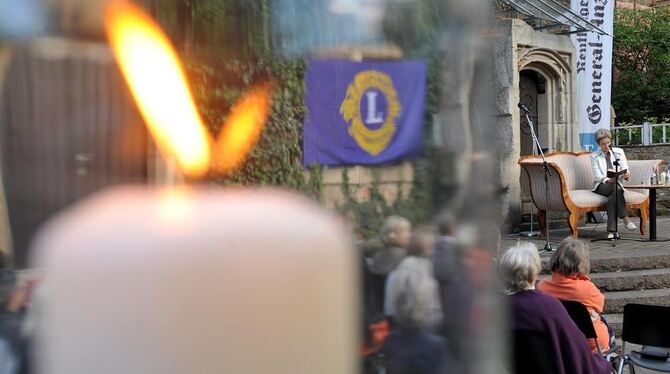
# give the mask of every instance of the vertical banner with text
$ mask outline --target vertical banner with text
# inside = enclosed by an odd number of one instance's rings
[[[571,0],[571,8],[585,19],[608,33],[610,35],[602,35],[596,32],[582,31],[572,34],[571,38],[576,49],[576,60],[575,71],[577,75],[576,81],[577,117],[580,130],[580,144],[583,149],[592,150],[596,148],[594,133],[598,128],[610,128],[611,104],[612,66],[613,32],[614,0]]]

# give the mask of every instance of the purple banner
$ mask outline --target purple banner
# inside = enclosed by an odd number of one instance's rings
[[[332,166],[343,165],[373,165],[395,162],[405,158],[422,155],[423,126],[426,84],[426,68],[423,61],[381,62],[354,62],[347,60],[315,60],[310,63],[306,76],[306,103],[308,110],[304,131],[304,158],[303,163],[307,166],[316,164]]]

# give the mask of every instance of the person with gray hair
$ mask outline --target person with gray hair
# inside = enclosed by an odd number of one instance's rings
[[[371,267],[371,271],[375,274],[385,275],[391,272],[402,260],[406,256],[411,236],[411,231],[412,227],[410,221],[403,217],[392,215],[387,217],[382,226],[379,236],[385,247],[376,252],[372,260]]]
[[[514,373],[530,372],[531,368],[525,367],[528,357],[553,357],[553,362],[543,362],[543,365],[552,367],[552,372],[563,374],[583,373],[596,374],[612,373],[613,367],[608,361],[597,353],[592,352],[583,335],[560,302],[552,296],[534,289],[535,283],[541,268],[541,261],[536,246],[530,243],[526,243],[508,249],[501,257],[499,261],[500,274],[508,296],[510,315],[509,325],[511,334],[516,337],[531,335],[541,338],[545,344],[540,345],[524,344],[518,339],[514,339],[515,343],[523,344],[525,351],[518,346],[513,346],[516,367]]]
[[[366,261],[367,265],[368,291],[368,296],[376,313],[383,314],[386,282],[388,275],[394,270],[407,255],[407,248],[411,239],[412,227],[410,221],[403,217],[393,215],[386,218],[380,230],[379,237],[382,243],[382,247],[375,251],[374,255],[370,261]]]
[[[593,192],[603,196],[608,197],[607,210],[608,217],[607,230],[609,232],[608,239],[614,239],[614,233],[616,230],[617,218],[623,218],[625,226],[628,230],[636,230],[637,228],[627,215],[625,205],[624,188],[618,177],[609,177],[608,172],[615,172],[615,164],[618,160],[618,171],[623,173],[623,178],[628,180],[630,175],[626,156],[622,148],[615,147],[611,147],[611,142],[612,136],[610,130],[602,128],[595,131],[595,138],[600,149],[590,154],[590,158],[593,177]]]
[[[420,322],[433,330],[440,326],[442,319],[442,313],[438,289],[438,284],[433,275],[433,265],[430,258],[434,244],[432,232],[418,230],[413,235],[409,247],[409,254],[386,279],[384,313],[392,322],[396,322],[398,315],[398,305],[405,307],[400,301],[404,294],[408,294],[406,288],[411,281],[420,285],[421,302],[428,305],[421,305],[427,308],[427,315],[422,317],[425,321]]]
[[[502,275],[503,282],[507,294],[514,294],[520,292],[534,289],[535,282],[541,269],[541,261],[537,249],[533,243],[523,243],[506,251],[499,260],[499,264]]]
[[[446,372],[446,365],[449,361],[446,341],[440,336],[430,332],[430,327],[435,324],[434,317],[434,307],[436,303],[436,285],[434,279],[426,271],[427,267],[418,256],[403,261],[402,268],[394,272],[394,312],[395,326],[385,341],[383,349],[385,360],[386,372],[390,374],[439,373]]]
[[[551,278],[544,279],[538,284],[538,289],[559,299],[577,301],[586,306],[590,313],[601,350],[609,350],[613,336],[602,317],[605,299],[603,295],[588,276],[590,269],[590,256],[588,243],[571,237],[565,237],[551,257],[550,266],[552,273]],[[593,351],[598,350],[595,342],[589,341]]]

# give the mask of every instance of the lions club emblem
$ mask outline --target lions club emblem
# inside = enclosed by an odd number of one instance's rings
[[[396,131],[395,121],[401,112],[401,106],[391,78],[387,74],[377,71],[370,70],[358,73],[348,87],[345,99],[340,108],[340,112],[345,121],[349,123],[349,133],[361,148],[373,156],[377,155],[388,147]]]

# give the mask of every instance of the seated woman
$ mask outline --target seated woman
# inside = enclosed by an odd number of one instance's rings
[[[588,245],[582,241],[567,236],[560,244],[551,257],[550,266],[552,273],[552,277],[539,282],[538,289],[559,299],[577,301],[585,305],[589,311],[597,335],[600,348],[606,351],[610,346],[610,336],[607,326],[600,317],[604,307],[604,296],[588,277],[590,270],[590,258]],[[596,346],[592,343],[591,347],[595,352]]]
[[[608,217],[607,230],[609,232],[608,239],[613,239],[617,224],[617,218],[623,218],[625,226],[628,230],[635,230],[637,227],[626,214],[624,191],[622,184],[618,182],[616,177],[608,178],[608,171],[616,171],[615,164],[618,160],[618,168],[619,172],[626,171],[622,177],[627,180],[629,179],[628,166],[626,157],[622,148],[611,148],[611,140],[612,136],[610,130],[602,128],[595,131],[595,139],[600,148],[598,151],[591,153],[590,157],[592,172],[594,180],[593,188],[593,192],[603,196],[608,197],[607,210]]]
[[[582,373],[586,374],[611,373],[613,368],[603,357],[596,353],[592,352],[583,335],[571,319],[560,302],[552,296],[535,290],[534,285],[541,266],[537,248],[532,244],[523,244],[509,249],[500,257],[499,266],[511,310],[511,328],[513,332],[521,332],[533,334],[543,337],[549,348],[538,353],[550,356],[555,362],[554,371],[561,374],[573,374]],[[517,373],[524,372],[517,367]],[[527,354],[533,355],[534,351]]]

